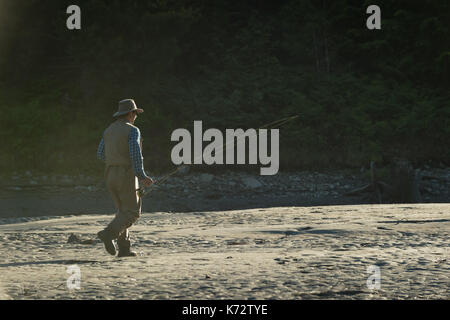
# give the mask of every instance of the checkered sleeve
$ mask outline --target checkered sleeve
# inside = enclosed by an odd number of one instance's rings
[[[97,158],[100,160],[105,161],[105,156],[104,139],[102,135],[102,138],[98,146],[97,153]]]
[[[146,174],[143,167],[143,159],[140,141],[141,139],[140,132],[138,128],[132,127],[130,132],[129,139],[129,149],[132,166],[135,174],[139,179],[143,179],[148,178]]]

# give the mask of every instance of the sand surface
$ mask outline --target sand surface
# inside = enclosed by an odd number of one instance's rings
[[[367,205],[269,208],[233,211],[179,213],[144,213],[138,223],[130,229],[134,248],[140,255],[136,258],[119,258],[108,255],[94,235],[112,219],[112,215],[82,215],[63,217],[42,217],[0,224],[0,299],[449,299],[450,275],[449,260],[450,204],[398,204],[394,205]],[[367,280],[372,274],[366,271],[372,264],[380,268],[380,289],[367,288]],[[75,264],[81,273],[80,289],[68,289],[67,281],[72,276],[66,271]],[[91,244],[67,243],[72,232],[84,239],[95,239]]]

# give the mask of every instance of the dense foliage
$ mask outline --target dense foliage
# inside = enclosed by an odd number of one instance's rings
[[[281,128],[280,160],[283,169],[361,166],[372,160],[387,162],[398,155],[419,163],[430,160],[449,163],[450,119],[450,6],[448,1],[391,1],[376,0],[382,11],[382,30],[366,29],[366,9],[373,1],[340,0],[332,1],[296,0],[284,1],[170,0],[148,1],[88,0],[80,1],[46,0],[0,0],[0,132],[2,139],[0,159],[1,171],[23,169],[82,172],[101,172],[95,153],[101,135],[121,99],[131,97],[146,111],[136,122],[143,135],[146,166],[155,172],[170,168],[171,132],[180,127],[191,129],[194,120],[203,120],[204,128],[256,128],[271,121],[299,113],[299,118]],[[66,6],[76,2],[82,9],[82,30],[69,31],[66,27]]]

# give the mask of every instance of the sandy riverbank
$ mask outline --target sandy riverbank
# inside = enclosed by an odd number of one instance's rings
[[[162,212],[146,213],[131,230],[134,248],[139,252],[139,257],[121,259],[107,255],[101,243],[96,240],[89,244],[66,243],[72,232],[86,240],[95,239],[95,233],[111,219],[111,215],[85,215],[62,217],[44,217],[26,222],[19,219],[0,226],[0,298],[27,299],[315,299],[449,299],[450,269],[449,262],[450,204],[399,204],[395,205],[369,205],[271,208],[230,211],[175,213]],[[367,268],[372,265],[379,266],[381,275],[381,289],[370,290],[367,286]],[[67,288],[67,268],[73,265],[79,266],[81,274],[81,290]]]

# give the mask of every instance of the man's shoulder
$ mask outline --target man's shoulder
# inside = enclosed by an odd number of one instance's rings
[[[119,125],[120,125],[120,121],[116,120],[112,122],[111,122],[109,126],[107,127],[105,131],[108,130],[110,130],[115,127]]]
[[[111,130],[112,127],[114,123],[112,123],[104,130],[104,134]]]
[[[104,132],[104,136],[110,134],[114,135],[119,134],[129,134],[130,132],[135,131],[139,132],[139,129],[130,123],[122,121],[116,121],[114,122],[113,122],[106,128]]]
[[[140,131],[138,127],[128,122],[126,124],[129,126],[131,131],[136,131],[134,132],[140,133]]]

